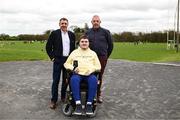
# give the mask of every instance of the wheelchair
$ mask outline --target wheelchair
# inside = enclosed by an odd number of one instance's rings
[[[69,116],[69,117],[75,114],[73,114],[73,113],[76,107],[75,101],[74,101],[72,93],[70,84],[68,83],[70,83],[70,79],[72,75],[72,71],[70,72],[68,72],[67,83],[68,86],[67,87],[65,101],[61,104],[61,108],[63,113],[65,116]],[[95,117],[97,113],[97,93],[94,99],[92,104],[93,108],[93,114],[91,115],[86,115],[85,108],[87,100],[88,92],[88,86],[86,82],[87,81],[82,80],[80,84],[80,90],[81,102],[83,110],[82,115],[79,116]],[[95,73],[96,76],[98,76],[98,73]]]

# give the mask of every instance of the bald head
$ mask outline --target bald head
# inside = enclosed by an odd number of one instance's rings
[[[99,16],[98,15],[94,15],[91,22],[94,29],[98,29],[100,26],[101,21]]]

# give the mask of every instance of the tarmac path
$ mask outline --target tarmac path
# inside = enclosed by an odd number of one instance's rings
[[[98,112],[96,117],[91,119],[103,119],[101,120],[110,119],[115,119],[119,120],[124,119],[132,120],[137,119],[167,119],[165,120],[174,119],[180,119],[180,64],[157,64],[151,63],[133,62],[118,60],[109,60],[105,72],[103,86],[103,97],[104,103],[98,105]],[[52,79],[51,77],[52,71],[52,63],[48,61],[19,61],[17,62],[0,62],[0,119],[19,119],[17,120],[26,119],[40,119],[45,120],[56,119],[60,120],[67,119],[84,119],[84,117],[78,117],[74,116],[70,117],[67,117],[62,114],[60,110],[60,101],[57,109],[53,110],[49,109],[48,105],[50,98],[50,91]]]

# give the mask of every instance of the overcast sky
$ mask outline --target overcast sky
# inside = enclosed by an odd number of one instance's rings
[[[69,26],[75,26],[83,27],[85,23],[88,23],[88,26],[91,27],[91,20],[92,16],[96,14],[100,16],[102,21],[101,26],[109,29],[112,33],[116,32],[117,33],[125,31],[139,32],[140,31],[144,32],[155,31],[164,31],[162,30],[173,28],[175,12],[177,8],[177,0],[0,0],[0,34],[5,33],[10,35],[27,34],[41,34],[45,31],[51,29],[59,29],[58,22],[61,17],[67,17],[69,20]]]

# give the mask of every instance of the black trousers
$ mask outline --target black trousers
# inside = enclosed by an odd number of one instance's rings
[[[56,102],[57,102],[58,98],[58,90],[60,79],[61,73],[62,71],[62,78],[61,93],[61,99],[65,98],[67,86],[66,80],[67,76],[66,70],[63,65],[65,62],[67,58],[68,57],[60,57],[62,58],[55,59],[54,63],[53,64],[53,79],[51,91],[52,96],[51,101]]]

